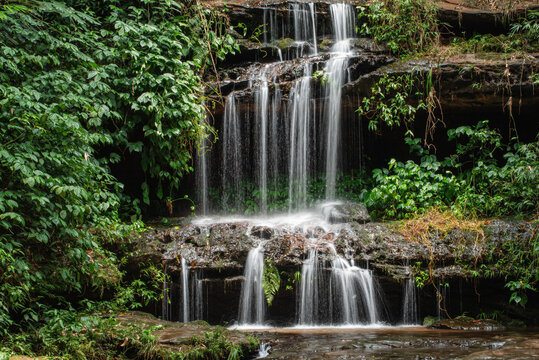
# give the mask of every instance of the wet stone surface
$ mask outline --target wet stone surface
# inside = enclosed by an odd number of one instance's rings
[[[530,359],[539,358],[539,331],[515,332],[488,332],[442,331],[411,327],[405,328],[371,329],[289,329],[273,330],[255,333],[262,342],[271,346],[270,352],[266,359],[424,359]]]
[[[498,331],[505,330],[504,326],[493,320],[489,319],[474,319],[470,317],[464,316],[460,316],[453,319],[445,319],[439,320],[430,325],[429,328],[438,329],[468,330]]]

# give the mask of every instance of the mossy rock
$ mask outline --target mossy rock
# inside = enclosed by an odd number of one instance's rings
[[[437,317],[431,316],[426,316],[423,321],[423,325],[427,327],[429,327],[431,326],[439,320]]]
[[[277,43],[277,45],[279,49],[283,50],[293,45],[295,41],[293,39],[289,38],[282,38],[284,39],[280,39]]]
[[[130,312],[120,314],[115,318],[119,321],[117,325],[118,329],[135,327],[141,329],[149,329],[156,340],[156,344],[152,351],[159,354],[168,354],[172,356],[180,353],[190,358],[188,354],[192,353],[194,357],[202,354],[205,356],[208,349],[214,349],[211,351],[217,351],[226,359],[229,353],[235,351],[246,356],[254,352],[258,346],[259,340],[244,333],[234,330],[230,330],[221,326],[210,326],[207,322],[199,320],[187,323],[171,322],[158,319],[152,315],[141,312]]]
[[[324,39],[319,45],[319,49],[326,51],[330,50],[333,44],[333,40],[331,39]]]

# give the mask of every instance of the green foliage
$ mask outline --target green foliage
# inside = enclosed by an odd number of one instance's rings
[[[223,196],[223,192],[222,188],[209,188],[209,195],[212,204],[214,204],[218,210],[224,213],[238,213],[253,214],[258,212],[259,201],[261,193],[256,182],[249,180],[244,180],[236,187],[231,186],[225,189],[226,196]],[[356,172],[348,174],[338,174],[336,184],[336,195],[340,198],[345,198],[350,201],[361,202],[363,198],[364,189],[368,183],[367,175],[362,172]],[[289,210],[290,202],[288,177],[282,176],[275,181],[268,183],[268,211],[273,212],[285,211]],[[319,174],[307,179],[307,206],[312,206],[325,199],[325,185],[326,179],[324,175]],[[298,199],[292,199],[293,202]]]
[[[162,286],[167,276],[162,269],[151,263],[139,263],[139,273],[134,275],[134,279],[129,283],[124,283],[117,287],[113,301],[113,308],[123,310],[132,310],[160,301],[163,297],[163,291]]]
[[[262,283],[263,288],[266,299],[268,306],[271,306],[273,300],[280,288],[281,278],[278,270],[274,264],[269,258],[265,258],[265,264],[263,272]]]
[[[539,38],[539,11],[535,10],[529,10],[527,13],[527,17],[519,19],[519,21],[511,25],[511,36],[518,33],[523,34],[532,41],[537,43]]]
[[[416,262],[414,266],[412,268],[414,279],[416,286],[416,287],[421,288],[428,284],[432,282],[431,276],[429,271],[422,270],[421,267],[422,263],[420,262]]]
[[[474,34],[470,38],[456,37],[451,39],[449,48],[444,50],[445,55],[450,55],[464,53],[499,53],[506,54],[518,52],[535,52],[539,50],[539,11],[528,11],[528,17],[519,19],[511,24],[511,29],[509,33],[496,35],[488,34]],[[431,54],[437,56],[440,49],[432,49]]]
[[[458,140],[455,154],[441,161],[420,146],[420,140],[408,138],[406,140],[411,149],[417,152],[420,157],[419,163],[409,160],[405,163],[391,159],[387,168],[373,170],[374,187],[365,196],[365,203],[375,216],[390,218],[402,218],[415,213],[421,213],[431,207],[451,209],[458,214],[477,216],[496,216],[516,214],[537,214],[539,199],[539,143],[522,144],[514,141],[510,146],[502,146],[501,137],[497,131],[489,129],[487,121],[482,121],[473,128],[466,126],[448,130],[449,140]]]
[[[31,333],[23,333],[11,338],[7,345],[14,353],[35,356],[39,354],[47,354],[51,356],[59,356],[63,359],[84,360],[140,358],[146,358],[150,356],[163,359],[161,350],[155,348],[155,338],[151,333],[154,328],[144,329],[134,324],[124,324],[120,326],[117,320],[113,317],[102,317],[83,312],[60,310],[51,310],[46,313],[48,323]]]
[[[435,155],[427,155],[422,158],[419,164],[411,160],[404,163],[391,159],[386,169],[374,169],[373,178],[376,185],[367,195],[365,203],[369,208],[374,210],[374,215],[391,218],[398,217],[403,217],[407,214],[415,213],[433,206],[448,206],[453,202],[456,195],[463,184],[452,174],[442,170],[442,165],[437,159]]]
[[[508,281],[505,286],[512,292],[509,301],[525,307],[528,300],[527,293],[537,291],[537,285],[539,282],[539,233],[537,232],[539,224],[537,220],[532,223],[534,227],[532,236],[528,239],[524,241],[518,237],[514,237],[503,243],[502,248],[503,256],[499,258],[495,265],[496,269],[500,275],[505,276]]]
[[[281,272],[281,277],[285,279],[285,289],[288,290],[293,290],[294,288],[294,284],[300,284],[301,280],[301,272],[302,271],[298,270],[292,274],[288,272],[284,271]]]
[[[202,331],[202,336],[194,336],[184,342],[180,346],[159,346],[153,333],[169,326],[153,322],[151,317],[147,323],[140,315],[128,315],[126,319],[121,316],[102,314],[94,314],[94,303],[85,311],[52,311],[48,314],[50,318],[46,325],[32,333],[22,333],[3,344],[6,348],[0,347],[0,356],[11,354],[25,354],[29,356],[47,355],[58,359],[75,360],[130,359],[180,360],[195,359],[239,359],[243,357],[243,348],[226,328],[217,326],[207,331]],[[251,352],[255,350],[258,345],[258,340],[248,335],[249,345],[247,350]],[[32,347],[31,343],[40,345]]]
[[[461,178],[466,182],[466,188],[456,199],[459,209],[462,213],[480,216],[496,216],[514,214],[533,214],[539,212],[539,168],[539,142],[524,144],[516,142],[508,146],[503,146],[500,134],[495,130],[488,129],[488,121],[481,121],[475,128],[463,127],[448,131],[449,138],[458,140],[456,154],[453,160]],[[499,157],[502,153],[505,165],[500,165]]]
[[[186,344],[187,346],[182,348],[182,352],[172,355],[170,359],[219,359],[238,360],[243,357],[243,352],[241,346],[236,343],[225,335],[228,329],[221,327],[216,327],[211,331],[205,331],[203,337],[193,337],[190,343]],[[258,340],[251,337],[251,352],[258,344]]]
[[[368,127],[370,131],[380,131],[383,124],[389,128],[399,127],[403,125],[408,129],[413,122],[418,111],[426,111],[427,117],[424,139],[425,144],[433,137],[436,126],[440,121],[443,125],[443,115],[434,84],[434,72],[432,67],[428,72],[413,68],[412,72],[401,75],[386,74],[373,85],[370,96],[363,98],[360,106],[357,110],[359,114],[365,116],[369,121]],[[438,117],[438,111],[442,116]]]
[[[360,6],[359,18],[362,23],[360,30],[362,34],[371,36],[376,40],[386,44],[391,49],[394,54],[398,55],[411,54],[428,49],[437,43],[439,35],[438,22],[436,15],[437,7],[434,0],[399,0],[395,1],[385,0],[376,0],[369,3],[366,7]]]
[[[82,0],[62,2],[33,1],[0,5],[0,191],[0,339],[16,339],[20,331],[48,333],[47,327],[57,326],[67,332],[65,317],[80,305],[78,300],[92,292],[97,297],[118,288],[122,277],[117,254],[105,249],[121,237],[137,228],[120,224],[119,214],[128,209],[127,215],[141,216],[137,206],[139,199],[121,209],[123,185],[111,176],[110,168],[130,159],[139,161],[146,180],[142,185],[142,201],[146,203],[153,197],[171,200],[183,174],[191,171],[190,152],[211,128],[204,122],[203,89],[202,76],[220,59],[236,48],[234,40],[225,34],[226,20],[218,13],[203,9],[196,1],[183,2],[148,0],[136,2],[117,0],[102,2]],[[159,290],[136,279],[118,294],[116,306],[122,305],[120,299],[144,303],[156,298]],[[156,280],[156,272],[148,270],[147,277]],[[29,346],[40,346],[37,340],[28,342]],[[150,194],[150,183],[155,185],[155,192]]]
[[[417,70],[413,72],[401,75],[396,75],[386,74],[381,78],[377,82],[371,89],[371,96],[363,98],[361,105],[357,111],[369,120],[369,130],[373,131],[377,131],[382,123],[390,128],[397,127],[403,125],[407,126],[413,122],[417,111],[427,108],[422,99],[424,94],[422,90],[417,90],[420,74]]]

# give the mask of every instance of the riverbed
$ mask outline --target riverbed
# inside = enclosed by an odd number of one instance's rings
[[[497,332],[441,330],[434,330],[417,327],[350,328],[280,328],[249,330],[249,332],[261,339],[261,344],[270,346],[268,355],[264,359],[387,359],[539,359],[539,329],[532,329]]]

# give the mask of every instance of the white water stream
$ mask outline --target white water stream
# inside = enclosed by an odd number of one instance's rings
[[[352,261],[339,255],[331,242],[310,237],[308,230],[316,226],[327,234],[337,234],[344,225],[333,225],[329,223],[327,209],[334,205],[327,203],[309,211],[309,179],[321,171],[325,178],[325,199],[330,200],[336,199],[336,183],[341,161],[341,125],[342,89],[348,80],[349,59],[355,54],[351,45],[355,30],[353,5],[345,3],[333,3],[328,6],[331,19],[333,42],[329,55],[322,61],[319,56],[316,3],[290,3],[287,19],[279,16],[277,8],[264,9],[264,43],[271,43],[291,36],[297,46],[298,69],[291,87],[285,96],[276,74],[283,61],[290,61],[290,54],[284,54],[279,50],[280,61],[254,67],[248,75],[251,100],[246,100],[244,91],[232,91],[226,99],[220,136],[220,158],[218,170],[212,168],[205,162],[200,168],[205,179],[198,184],[202,189],[203,213],[208,209],[209,179],[213,170],[220,181],[219,202],[232,212],[241,213],[246,202],[259,215],[252,217],[233,216],[199,218],[192,222],[203,227],[220,222],[247,222],[252,226],[271,226],[284,234],[300,232],[309,239],[305,246],[306,257],[301,268],[301,280],[298,286],[296,320],[297,326],[372,326],[379,323],[379,303],[376,281],[369,270],[355,266]],[[239,304],[238,327],[260,327],[265,325],[266,305],[262,281],[264,266],[264,242],[249,251],[245,265],[244,277]],[[272,195],[270,189],[276,188],[280,178],[287,180],[289,214],[267,215],[271,210]],[[188,292],[188,277],[182,277],[184,303],[183,317],[189,319]],[[257,186],[255,191],[244,191],[245,180],[251,180]],[[313,77],[316,72],[323,77],[316,94]],[[305,44],[310,50],[304,54]]]

